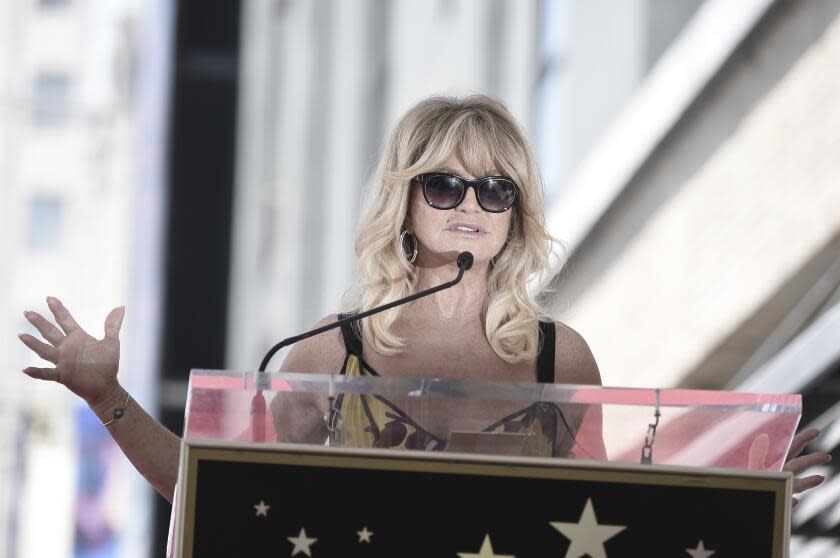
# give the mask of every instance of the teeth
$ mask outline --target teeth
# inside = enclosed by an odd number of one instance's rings
[[[462,226],[458,226],[457,225],[456,230],[471,232],[478,232],[478,229],[475,229],[467,227]]]

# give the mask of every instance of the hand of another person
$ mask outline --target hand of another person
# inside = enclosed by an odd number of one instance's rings
[[[793,494],[797,494],[813,488],[821,484],[826,478],[821,475],[813,475],[801,478],[796,477],[813,466],[827,464],[831,459],[831,455],[825,452],[817,452],[801,455],[800,454],[808,444],[819,436],[820,432],[814,428],[810,428],[794,436],[783,470],[792,472],[794,476],[793,483]],[[799,498],[793,497],[793,507],[799,504]]]
[[[82,329],[59,300],[48,296],[47,303],[61,330],[36,312],[26,311],[23,315],[40,333],[48,343],[43,342],[31,335],[19,334],[21,341],[41,358],[54,364],[54,368],[27,367],[22,372],[33,378],[58,382],[83,399],[92,407],[119,387],[117,382],[120,348],[118,335],[125,313],[124,307],[114,308],[105,319],[105,338],[97,340]]]

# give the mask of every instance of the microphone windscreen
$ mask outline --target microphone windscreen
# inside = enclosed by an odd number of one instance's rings
[[[460,253],[457,259],[457,265],[465,270],[469,270],[473,265],[474,257],[472,253],[466,251],[461,253]]]

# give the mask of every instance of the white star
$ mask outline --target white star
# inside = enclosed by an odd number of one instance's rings
[[[692,558],[708,558],[714,554],[715,554],[715,550],[705,550],[704,544],[702,540],[700,540],[697,547],[694,549],[684,549]]]
[[[493,550],[490,538],[488,533],[485,537],[480,550],[478,554],[470,553],[458,553],[459,558],[516,558],[512,555],[496,555]]]
[[[256,509],[256,517],[263,516],[267,517],[269,508],[272,507],[268,505],[262,500],[260,500],[259,504],[252,506]]]
[[[374,533],[368,530],[366,526],[361,531],[357,531],[359,538],[359,543],[365,542],[370,543],[371,541],[370,537],[373,536]]]
[[[587,554],[591,558],[608,558],[603,543],[624,530],[627,526],[609,525],[599,525],[594,510],[591,499],[587,499],[586,504],[578,523],[550,522],[552,526],[570,540],[570,545],[564,558],[579,558]]]
[[[310,546],[318,540],[314,538],[308,538],[304,528],[301,528],[299,535],[296,537],[288,537],[289,542],[293,543],[294,545],[291,556],[294,556],[301,552],[308,556],[312,557]]]

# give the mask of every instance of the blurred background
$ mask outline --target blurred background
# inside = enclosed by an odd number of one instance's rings
[[[430,94],[486,93],[502,100],[528,131],[542,168],[551,232],[563,242],[569,257],[545,297],[553,316],[577,329],[589,341],[606,385],[708,388],[804,394],[803,425],[823,428],[818,447],[840,456],[840,43],[840,2],[833,0],[89,0],[3,0],[0,4],[0,267],[0,557],[160,557],[165,545],[170,507],[137,475],[87,408],[60,386],[30,380],[19,371],[40,362],[15,338],[20,331],[34,332],[21,315],[26,308],[46,313],[45,295],[59,296],[87,330],[101,338],[104,317],[113,306],[127,305],[120,378],[134,398],[179,434],[190,368],[255,369],[267,347],[334,311],[354,272],[353,236],[362,196],[389,130],[408,107]],[[836,556],[840,548],[840,476],[826,466],[827,483],[794,511],[793,557]]]

